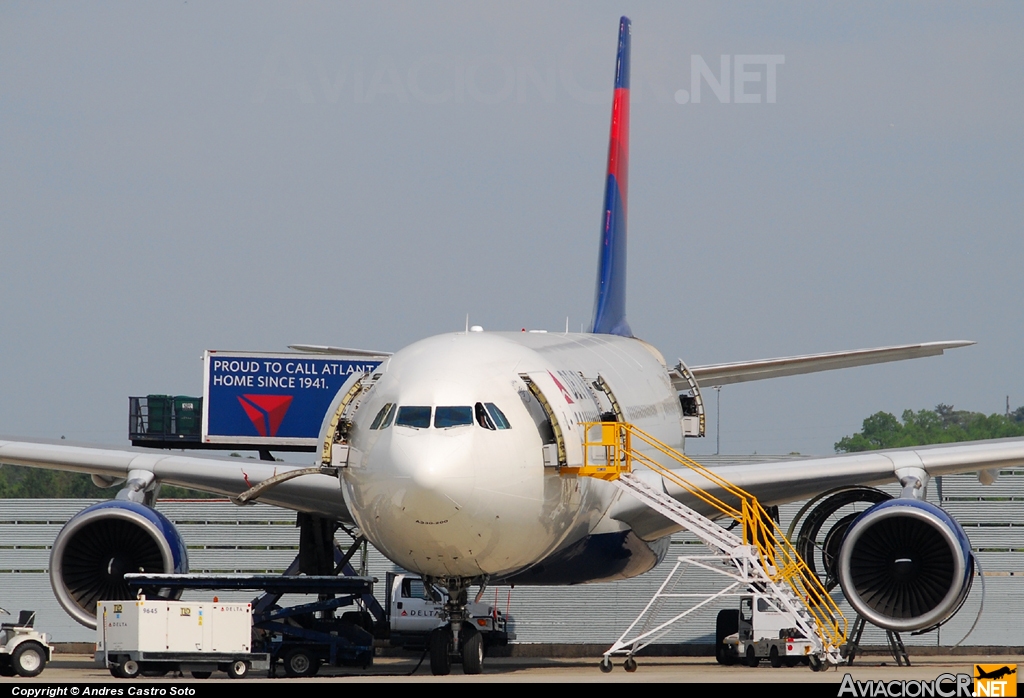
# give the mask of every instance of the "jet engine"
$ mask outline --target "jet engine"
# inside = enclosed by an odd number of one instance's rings
[[[90,628],[96,628],[95,608],[98,600],[130,600],[135,596],[122,576],[127,573],[188,573],[187,551],[181,537],[172,522],[159,512],[140,503],[121,500],[112,500],[88,507],[71,519],[59,533],[52,548],[50,562],[50,578],[52,587],[59,604],[78,622]]]
[[[953,616],[965,600],[973,581],[974,561],[969,540],[961,526],[941,508],[922,500],[901,498],[882,502],[864,512],[849,526],[842,543],[838,564],[839,580],[847,600],[862,617],[880,627],[898,632],[930,629]]]

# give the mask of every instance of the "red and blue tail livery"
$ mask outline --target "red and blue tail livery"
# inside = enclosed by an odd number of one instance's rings
[[[591,332],[631,337],[632,333],[626,319],[625,301],[626,295],[626,276],[628,167],[630,43],[631,22],[627,17],[621,17],[620,24],[611,125],[607,179],[594,316]]]

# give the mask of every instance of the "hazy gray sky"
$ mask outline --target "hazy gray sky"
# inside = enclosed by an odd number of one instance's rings
[[[291,342],[320,343],[394,350],[424,336],[463,328],[465,315],[489,329],[580,327],[592,310],[618,17],[633,18],[633,88],[629,217],[629,321],[634,331],[667,354],[695,364],[943,339],[974,339],[979,345],[940,358],[728,387],[722,391],[722,451],[826,453],[873,411],[929,408],[940,402],[989,413],[1024,404],[1022,369],[1024,169],[1024,6],[1017,3],[480,3],[189,3],[2,3],[0,25],[0,434],[125,444],[128,394],[199,394],[203,349],[283,350]],[[697,60],[720,79],[724,55],[735,78],[728,103],[703,82],[701,103],[681,102]],[[778,56],[775,103],[768,103],[768,69],[742,56]],[[709,390],[711,434],[694,452],[714,452],[714,392]]]

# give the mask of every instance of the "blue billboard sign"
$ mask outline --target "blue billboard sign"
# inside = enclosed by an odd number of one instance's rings
[[[325,355],[214,351],[210,350],[204,353],[204,391],[202,436],[203,442],[261,446],[278,445],[316,445],[324,416],[337,392],[351,375],[373,371],[382,361],[374,358]]]

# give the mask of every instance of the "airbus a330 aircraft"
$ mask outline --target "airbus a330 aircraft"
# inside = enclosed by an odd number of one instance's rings
[[[466,671],[481,670],[480,641],[471,626],[460,622],[471,586],[496,583],[571,584],[628,578],[651,570],[664,556],[677,525],[601,480],[561,476],[560,466],[578,465],[583,454],[581,422],[603,420],[627,421],[680,450],[687,435],[702,432],[699,388],[934,355],[971,342],[944,342],[695,367],[669,366],[659,351],[633,335],[626,318],[626,219],[629,106],[630,22],[620,22],[607,182],[594,315],[589,333],[487,332],[477,329],[425,339],[386,357],[372,375],[354,376],[339,393],[322,426],[322,464],[337,468],[280,482],[260,495],[260,501],[355,526],[389,559],[447,589],[449,625],[435,633],[434,673],[448,673],[451,654],[462,651]],[[905,496],[875,506],[849,527],[842,545],[838,572],[848,599],[863,616],[882,627],[901,630],[930,627],[955,613],[969,588],[974,565],[963,529],[939,508],[922,500],[929,477],[958,472],[991,471],[1024,464],[1024,440],[1016,439],[724,467],[728,479],[770,505],[802,499],[844,486],[902,482]],[[246,461],[244,474],[237,460],[13,440],[0,442],[0,462],[91,473],[96,484],[122,488],[115,500],[90,507],[71,520],[53,544],[51,582],[61,605],[82,624],[94,625],[95,600],[118,592],[124,571],[187,572],[186,548],[173,525],[152,507],[161,482],[237,497],[253,485],[304,467]],[[681,488],[649,472],[646,482],[700,511],[703,506]]]

